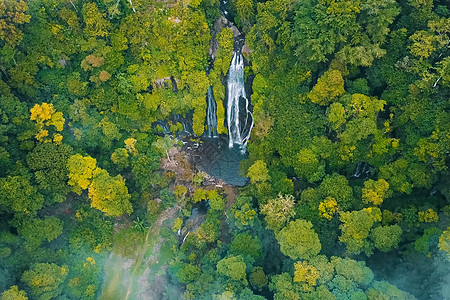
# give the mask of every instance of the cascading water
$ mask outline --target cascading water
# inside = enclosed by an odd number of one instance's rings
[[[169,126],[167,122],[168,121],[161,120],[157,120],[157,121],[153,123],[156,129],[158,125],[160,128],[161,133],[165,135],[171,134]]]
[[[206,136],[210,138],[213,138],[218,137],[217,128],[217,119],[216,110],[217,112],[216,102],[214,98],[212,86],[211,85],[208,89],[207,94],[207,125]]]
[[[246,96],[244,82],[244,59],[242,53],[239,51],[234,51],[228,74],[227,91],[227,122],[229,138],[229,146],[231,149],[234,145],[238,145],[244,152],[252,129],[254,124],[253,121],[253,117],[249,109],[249,102]],[[242,98],[243,103],[240,102]]]

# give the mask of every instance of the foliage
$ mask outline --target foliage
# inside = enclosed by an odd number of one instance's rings
[[[189,264],[184,264],[178,271],[176,274],[177,277],[180,283],[187,283],[195,280],[200,273],[200,268],[196,266]]]
[[[130,214],[133,210],[130,202],[129,201],[131,197],[128,192],[125,182],[121,175],[114,177],[110,176],[107,172],[108,171],[97,168],[93,173],[93,180],[89,187],[89,197],[92,201],[91,206],[102,211],[109,216],[114,216],[118,217],[124,213]]]
[[[40,246],[45,239],[49,242],[55,239],[62,233],[63,227],[61,220],[55,217],[49,217],[42,220],[40,219],[26,220],[18,229],[20,234],[24,237],[25,241],[25,247],[28,252],[30,252],[34,250]]]
[[[264,161],[260,160],[257,160],[248,170],[248,171],[247,175],[252,183],[263,182],[264,182],[270,179],[268,172],[267,166]]]
[[[40,299],[47,300],[54,298],[59,295],[62,291],[62,284],[65,280],[69,271],[66,266],[59,266],[53,263],[52,264],[44,263],[36,263],[31,269],[24,272],[22,277],[22,281],[24,281],[31,289],[32,294]]]
[[[374,246],[378,249],[384,252],[387,252],[397,247],[401,239],[402,230],[399,225],[391,225],[389,226],[380,226],[373,229],[371,233],[374,242]]]
[[[447,230],[443,231],[443,232],[439,239],[439,249],[444,251],[450,254],[450,231],[447,227]]]
[[[352,253],[360,253],[362,249],[367,253],[371,253],[371,244],[367,239],[369,235],[371,229],[375,221],[374,218],[369,209],[364,209],[359,211],[345,212],[340,213],[340,219],[342,223],[340,226],[342,233],[338,240],[345,243],[347,247],[347,252]],[[381,221],[381,214],[379,219]]]
[[[295,269],[293,281],[296,282],[305,282],[309,285],[311,286],[315,286],[317,282],[317,280],[320,276],[318,271],[317,270],[317,269],[312,266],[307,264],[307,262],[303,261],[304,262],[299,262],[295,263]]]
[[[232,205],[231,210],[234,216],[235,222],[236,227],[241,228],[245,226],[253,225],[254,220],[257,215],[256,211],[253,207],[251,203],[252,198],[248,197],[245,197],[241,196],[236,199],[236,200],[234,204]]]
[[[252,272],[249,276],[249,281],[252,286],[253,287],[258,290],[260,290],[265,287],[266,287],[268,283],[268,279],[264,271],[261,267],[255,267],[252,271]]]
[[[265,215],[265,220],[267,224],[267,228],[276,231],[285,226],[295,214],[294,207],[294,197],[291,195],[287,195],[283,196],[279,193],[278,198],[269,200],[269,202],[261,208],[261,213]]]
[[[341,73],[337,70],[333,70],[324,73],[318,80],[316,84],[308,95],[312,102],[322,105],[327,105],[337,97],[341,95],[345,92],[344,87],[344,81]]]
[[[3,292],[2,295],[1,299],[4,300],[26,300],[29,298],[26,296],[26,292],[18,289],[18,286],[14,285],[8,290]]]
[[[256,237],[252,237],[251,235],[244,233],[240,233],[235,236],[230,246],[230,252],[235,255],[241,255],[245,257],[250,257],[254,259],[260,258],[262,255],[262,246],[260,240]]]
[[[225,258],[221,260],[217,263],[217,271],[221,274],[226,276],[232,279],[233,280],[241,280],[245,282],[246,280],[246,266],[244,262],[243,257],[239,255],[240,256],[231,256],[227,258]]]
[[[114,177],[110,176],[107,171],[97,167],[96,164],[96,160],[90,157],[84,157],[79,154],[72,156],[68,159],[69,179],[68,184],[74,186],[74,191],[80,194],[83,189],[89,189],[88,197],[92,200],[91,206],[103,211],[106,215],[118,217],[124,213],[130,214],[132,211],[132,207],[129,201],[131,197],[128,192],[125,182],[121,175],[118,175]]]
[[[13,212],[18,216],[32,216],[42,207],[44,200],[43,196],[40,194],[35,186],[31,185],[27,176],[9,176],[5,178],[0,178],[0,207],[4,210]]]
[[[67,165],[69,172],[68,176],[69,180],[68,184],[73,186],[73,191],[80,195],[83,190],[88,188],[92,181],[93,173],[96,168],[96,160],[91,157],[84,157],[79,154],[77,154],[70,157],[67,163]]]
[[[380,205],[386,197],[387,198],[391,194],[389,190],[389,184],[384,179],[380,179],[377,181],[369,180],[364,182],[364,187],[362,191],[363,195],[362,195],[364,203],[370,203],[374,205]]]
[[[321,249],[321,244],[317,234],[312,227],[311,222],[298,219],[291,222],[285,227],[279,231],[276,235],[277,240],[280,245],[281,251],[292,259],[308,259],[318,254]]]
[[[319,212],[320,216],[325,218],[329,220],[331,220],[333,216],[338,210],[337,203],[335,199],[331,197],[327,197],[323,202],[320,202],[319,207]]]

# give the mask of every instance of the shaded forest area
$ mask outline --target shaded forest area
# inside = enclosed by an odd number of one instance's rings
[[[245,36],[245,76],[251,78],[251,100],[255,124],[247,148],[249,157],[241,162],[241,173],[250,179],[245,187],[237,188],[215,181],[188,163],[176,133],[183,131],[183,125],[171,119],[173,115],[191,116],[195,141],[205,133],[206,91],[212,86],[217,106],[218,133],[226,136],[225,111],[226,92],[224,84],[232,55],[235,32],[219,21],[223,4],[216,0],[161,1],[149,0],[0,0],[0,300],[51,299],[184,299],[294,300],[307,299],[365,300],[406,299],[450,299],[450,184],[448,172],[450,144],[450,6],[446,0],[230,0],[228,16]],[[134,289],[155,285],[154,295],[135,296],[141,292]],[[167,119],[172,134],[163,134],[156,122]],[[131,274],[129,279],[111,276],[114,271]],[[115,293],[114,286],[127,288],[125,295]],[[121,260],[123,270],[111,262]],[[199,207],[208,207],[201,216]]]

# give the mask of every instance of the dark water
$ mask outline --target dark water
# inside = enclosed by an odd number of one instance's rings
[[[247,155],[242,153],[239,148],[228,148],[228,136],[221,136],[217,138],[202,138],[200,143],[191,142],[187,142],[184,147],[184,150],[188,153],[192,160],[194,165],[200,170],[218,179],[223,179],[228,184],[238,186],[243,186],[248,182],[248,178],[240,176],[240,171],[239,166],[241,160],[247,158]]]

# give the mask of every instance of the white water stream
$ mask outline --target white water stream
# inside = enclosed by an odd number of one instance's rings
[[[252,129],[254,125],[252,114],[249,109],[249,102],[246,96],[244,82],[244,59],[242,53],[234,51],[228,74],[227,93],[228,91],[227,104],[227,122],[229,137],[229,146],[231,149],[234,145],[238,145],[244,152]]]
[[[217,117],[216,110],[217,112],[216,102],[214,98],[212,86],[211,85],[208,89],[207,94],[207,125],[206,136],[210,138],[213,138],[218,137],[217,128]]]

